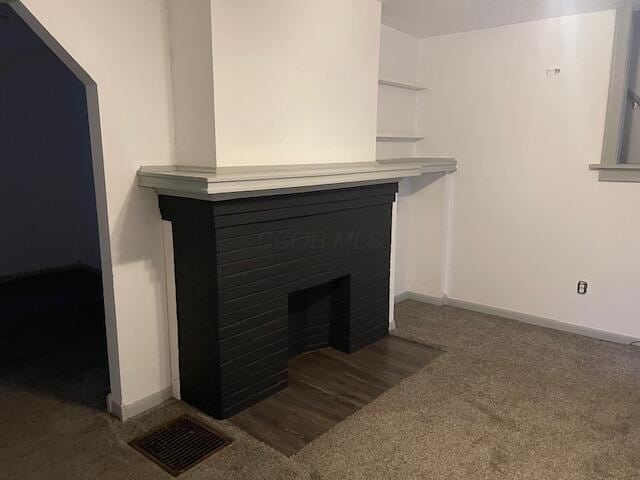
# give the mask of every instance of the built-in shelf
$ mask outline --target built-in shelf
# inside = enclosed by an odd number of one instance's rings
[[[449,173],[455,170],[455,160],[447,159],[393,159],[371,162],[300,165],[284,165],[264,167],[238,167],[204,168],[184,166],[144,166],[138,172],[138,184],[143,187],[154,188],[159,194],[216,200],[274,194],[268,192],[290,193],[301,191],[311,191],[335,188],[339,185],[346,186],[394,182],[403,178],[417,176],[438,171],[445,173]]]
[[[408,82],[389,79],[384,78],[380,78],[378,82],[380,85],[384,85],[399,88],[415,91],[421,91],[426,90],[426,87],[415,83]]]
[[[377,142],[416,142],[424,139],[424,137],[420,136],[410,133],[377,133]]]

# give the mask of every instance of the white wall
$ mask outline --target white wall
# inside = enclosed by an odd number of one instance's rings
[[[325,0],[321,1],[275,0],[260,2],[249,0],[212,0],[212,10],[217,166],[231,166],[372,161],[375,157],[377,76],[379,57],[380,4],[374,0]]]
[[[600,162],[613,39],[614,11],[610,11],[541,21],[427,39],[421,42],[421,79],[430,85],[419,115],[420,128],[428,137],[418,151],[429,155],[452,154],[459,160],[460,170],[453,176],[454,192],[450,222],[450,263],[447,295],[457,299],[632,336],[640,336],[640,281],[640,250],[636,247],[640,232],[640,189],[636,183],[598,183],[597,174],[588,170],[588,164]],[[576,295],[577,280],[589,280],[589,293],[585,296]],[[547,68],[561,68],[560,75],[546,75]]]
[[[115,303],[116,327],[110,333],[117,336],[117,346],[112,340],[109,345],[112,395],[114,400],[128,405],[170,386],[170,376],[166,314],[165,279],[161,223],[156,194],[152,191],[139,188],[136,184],[136,172],[139,166],[146,164],[171,164],[173,160],[173,131],[167,6],[165,2],[154,0],[56,0],[23,0],[24,4],[36,18],[97,83],[98,89],[104,162],[104,178],[107,193],[106,206],[109,223],[108,232],[101,232],[102,261],[108,288],[112,271]],[[98,209],[103,200],[99,187]]]
[[[405,263],[404,272],[405,277],[404,288],[402,284],[397,285],[396,295],[407,291],[428,297],[441,298],[445,292],[445,282],[446,248],[448,212],[447,202],[449,191],[450,175],[431,174],[405,180],[401,184],[400,193],[398,197],[399,221],[405,224],[405,248],[402,259],[397,258],[397,264]]]

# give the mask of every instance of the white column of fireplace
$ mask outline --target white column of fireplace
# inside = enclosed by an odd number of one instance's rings
[[[367,162],[375,160],[380,25],[381,9],[377,0],[325,0],[321,2],[301,2],[297,0],[272,0],[265,2],[242,0],[170,0],[171,61],[172,67],[176,147],[176,164],[206,168],[226,167]]]

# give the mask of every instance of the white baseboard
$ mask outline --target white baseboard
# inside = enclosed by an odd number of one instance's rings
[[[394,300],[396,304],[406,300],[414,300],[423,303],[431,304],[439,306],[442,306],[443,304],[444,297],[438,297],[421,294],[407,291],[400,294],[396,295]]]
[[[123,421],[129,419],[154,407],[159,405],[165,401],[172,397],[172,387],[168,387],[160,391],[159,391],[130,404],[126,405],[114,401],[110,395],[107,396],[107,407],[108,411]]]
[[[568,323],[528,314],[475,303],[447,297],[445,294],[442,298],[433,297],[412,292],[405,292],[395,297],[397,303],[409,299],[424,303],[441,306],[442,305],[450,306],[518,321],[524,323],[557,330],[606,341],[627,345],[629,345],[635,342],[640,342],[640,338],[593,328]]]
[[[410,299],[409,294],[410,293],[406,291],[399,294],[395,295],[394,299],[394,303],[397,304],[409,299]]]

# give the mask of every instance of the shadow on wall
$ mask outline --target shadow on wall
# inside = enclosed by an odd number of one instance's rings
[[[114,264],[121,265],[136,263],[144,265],[147,285],[152,285],[155,293],[154,298],[164,300],[156,304],[156,314],[145,319],[149,328],[153,323],[159,334],[153,339],[148,337],[145,341],[149,344],[153,341],[157,342],[154,347],[159,351],[164,352],[162,358],[169,358],[168,347],[169,343],[166,322],[166,303],[167,288],[165,267],[164,263],[158,263],[155,259],[164,257],[163,242],[147,242],[150,235],[162,239],[164,235],[157,195],[154,191],[137,187],[137,177],[131,181],[127,196],[113,227],[113,237],[117,239],[117,243],[111,243],[111,253]],[[135,288],[137,284],[131,284],[129,288]]]
[[[140,188],[137,183],[137,176],[133,177],[129,186],[127,196],[113,227],[114,231],[113,236],[119,239],[117,243],[112,245],[112,254],[114,263],[120,265],[136,262],[143,262],[147,265],[150,272],[150,281],[155,282],[160,281],[164,290],[164,271],[163,264],[159,265],[154,259],[164,256],[164,251],[153,252],[145,239],[149,237],[149,233],[156,229],[155,238],[162,238],[163,233],[157,194],[153,190]],[[161,249],[162,245],[158,243],[153,246]]]
[[[85,86],[75,76],[7,5],[0,5],[0,126],[0,155],[3,160],[3,174],[0,183],[0,217],[3,233],[0,237],[0,277],[78,264],[83,264],[96,269],[100,268],[99,240]]]
[[[405,197],[410,196],[422,190],[446,175],[443,173],[433,173],[429,174],[425,174],[418,177],[411,177],[401,182],[398,194],[401,197]]]

